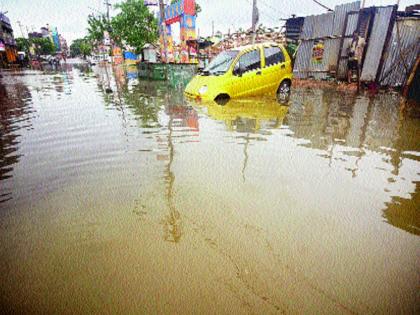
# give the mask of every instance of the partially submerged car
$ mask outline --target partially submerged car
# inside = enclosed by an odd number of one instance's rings
[[[277,96],[278,100],[286,103],[289,97],[292,80],[292,61],[286,49],[281,45],[274,43],[265,43],[240,47],[225,51],[219,54],[201,73],[194,77],[185,90],[185,95],[190,98],[215,101],[219,103],[232,98],[239,98],[262,95],[268,95]]]

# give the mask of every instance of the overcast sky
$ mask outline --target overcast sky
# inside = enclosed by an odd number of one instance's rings
[[[31,31],[36,30],[47,23],[57,27],[59,32],[70,42],[75,39],[86,35],[87,17],[92,12],[105,10],[104,0],[0,0],[0,11],[8,11],[7,15],[11,19],[15,37],[21,37],[21,31],[17,21],[21,22],[25,36],[27,28]],[[215,24],[215,30],[226,32],[240,27],[245,28],[250,26],[251,20],[252,0],[197,0],[203,9],[197,20],[197,26],[200,30],[200,35],[204,36],[211,35],[212,29],[212,20]],[[280,19],[288,17],[292,14],[302,15],[319,14],[326,11],[311,0],[257,0],[260,13],[260,22],[267,26],[280,26]],[[395,4],[397,1],[381,0],[366,0],[366,6]],[[344,0],[319,0],[325,5],[332,8],[336,5],[352,1]],[[419,0],[401,0],[400,9],[408,5],[415,4]],[[113,4],[120,2],[119,0],[109,0]]]

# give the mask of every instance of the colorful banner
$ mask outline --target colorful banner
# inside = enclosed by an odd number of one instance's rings
[[[170,5],[165,8],[165,22],[160,24],[166,24],[167,54],[167,56],[165,55],[163,41],[164,27],[160,26],[160,32],[161,34],[160,39],[162,59],[164,61],[173,62],[178,60],[182,63],[190,63],[189,50],[187,44],[187,40],[194,40],[197,38],[195,28],[196,30],[196,21],[195,0],[181,0],[171,5]],[[178,22],[180,23],[180,28],[181,50],[175,53],[173,47],[173,41],[171,33],[171,25]]]

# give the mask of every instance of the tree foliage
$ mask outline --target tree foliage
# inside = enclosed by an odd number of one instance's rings
[[[37,55],[50,55],[55,53],[56,52],[56,48],[53,42],[48,38],[30,38],[28,41],[30,46],[34,48],[36,56]]]
[[[18,51],[22,51],[28,54],[29,52],[30,43],[28,39],[20,37],[15,39],[16,41]]]
[[[121,11],[119,14],[112,18],[111,24],[112,28],[112,37],[114,41],[121,45],[122,44],[128,45],[134,48],[137,53],[140,51],[143,46],[147,43],[155,42],[158,37],[158,24],[157,20],[145,5],[143,0],[126,0],[114,6]]]
[[[29,55],[30,47],[33,47],[36,54],[39,55],[49,55],[55,53],[56,49],[54,43],[48,38],[28,38],[30,39],[22,38],[16,38],[17,47],[19,51],[23,51]]]
[[[75,40],[74,40],[72,44],[70,46],[70,53],[72,57],[81,56],[85,57],[91,55],[92,51],[92,45],[89,39],[87,38],[80,38]]]
[[[101,15],[97,16],[89,15],[88,20],[88,39],[93,42],[101,42],[103,39],[104,31],[109,31],[111,30],[111,26],[107,19],[105,15]]]

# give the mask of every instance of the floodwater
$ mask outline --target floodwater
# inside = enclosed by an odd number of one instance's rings
[[[3,312],[50,314],[208,314],[385,314],[408,314],[419,312],[420,246],[420,119],[416,113],[402,109],[398,95],[355,96],[330,90],[294,89],[289,107],[282,106],[271,100],[253,100],[233,102],[225,105],[187,103],[180,91],[169,88],[164,83],[138,81],[135,69],[88,68],[81,66],[70,66],[60,71],[3,72],[0,81],[0,301]]]

